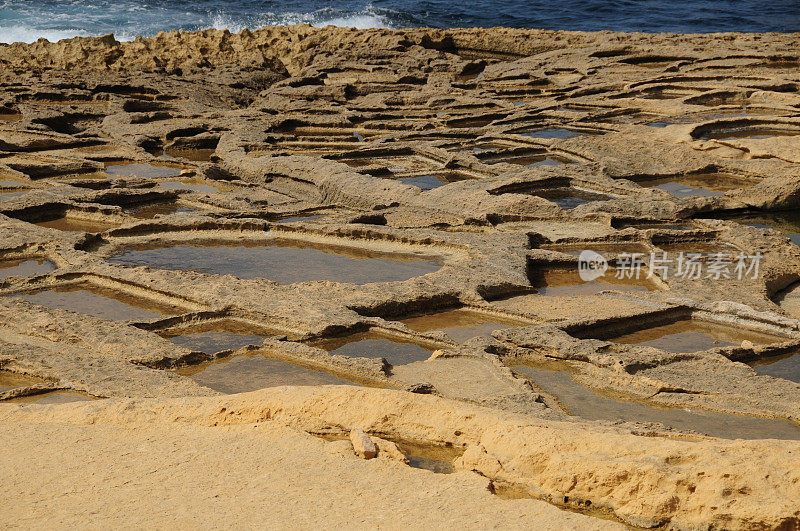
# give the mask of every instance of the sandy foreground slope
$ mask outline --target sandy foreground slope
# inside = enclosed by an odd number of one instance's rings
[[[524,485],[544,495],[565,491],[611,509],[632,523],[654,525],[660,518],[682,528],[704,527],[708,521],[725,526],[780,526],[796,499],[800,474],[800,443],[767,441],[667,440],[566,423],[549,423],[438,398],[395,391],[333,386],[313,388],[278,388],[226,397],[155,400],[111,400],[80,405],[1,407],[2,436],[3,522],[7,525],[95,525],[146,526],[285,525],[402,526],[483,526],[604,527],[612,523],[567,512],[541,501],[529,499],[504,500],[489,493],[490,480]],[[387,458],[364,461],[354,455],[348,442],[327,442],[306,432],[323,432],[335,427],[346,429],[357,427],[392,438],[466,447],[453,475],[433,474]]]

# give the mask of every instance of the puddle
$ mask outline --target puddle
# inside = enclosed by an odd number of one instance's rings
[[[101,233],[107,230],[118,227],[118,223],[103,222],[78,219],[67,217],[61,217],[50,221],[36,222],[35,224],[42,227],[55,229],[67,232]]]
[[[514,163],[521,164],[527,167],[554,166],[562,165],[570,162],[561,158],[547,156],[542,159],[534,162],[528,161],[514,161]]]
[[[724,192],[741,188],[755,184],[753,180],[733,175],[713,173],[704,173],[688,175],[663,177],[636,181],[639,186],[664,190],[676,197],[699,197],[722,196]]]
[[[463,454],[463,450],[450,447],[443,447],[423,445],[405,441],[394,441],[398,448],[407,457],[409,466],[415,468],[422,469],[441,474],[449,474],[455,472],[454,461]]]
[[[398,178],[397,181],[420,188],[424,191],[431,190],[459,180],[464,180],[464,178],[458,178],[454,176],[434,175],[422,175],[424,176]]]
[[[164,151],[164,155],[171,158],[181,158],[196,162],[209,162],[217,149],[210,149],[170,148],[166,148]]]
[[[661,128],[662,128],[666,127],[671,124],[671,122],[663,121],[653,121],[655,122],[650,122],[645,125],[652,127]]]
[[[784,211],[772,213],[768,212],[747,214],[731,217],[725,217],[724,219],[733,221],[750,226],[765,228],[772,228],[781,232],[790,238],[795,245],[800,245],[800,210],[796,211]]]
[[[583,132],[570,130],[565,128],[542,128],[538,129],[517,131],[514,133],[533,138],[544,139],[567,139],[581,135],[588,134]]]
[[[106,174],[112,177],[128,177],[155,178],[172,177],[180,174],[181,170],[173,167],[156,165],[147,163],[134,163],[136,164],[114,165],[106,165],[105,170]]]
[[[212,185],[206,184],[201,181],[167,181],[158,183],[160,187],[170,190],[189,190],[194,192],[210,194],[213,193],[219,193],[221,190],[217,187]]]
[[[776,127],[750,126],[746,126],[714,127],[704,131],[694,138],[702,140],[717,139],[721,140],[744,139],[764,139],[785,136],[795,136],[800,135],[800,129],[796,129]]]
[[[640,278],[616,278],[617,271],[610,267],[603,277],[587,282],[581,279],[576,265],[575,270],[555,269],[547,269],[536,271],[530,271],[528,276],[537,293],[549,296],[562,296],[577,297],[594,295],[607,290],[624,291],[652,291],[658,289],[656,284],[646,279],[648,269],[643,265]]]
[[[451,128],[478,128],[486,126],[500,118],[496,115],[489,115],[491,116],[481,117],[453,118],[447,122],[447,126]]]
[[[722,191],[718,191],[692,187],[675,181],[663,182],[653,185],[651,181],[638,183],[644,187],[663,190],[678,198],[687,197],[703,197],[720,196],[724,195]]]
[[[9,400],[3,402],[6,403],[22,404],[51,405],[89,401],[96,400],[91,396],[81,392],[69,390],[60,390],[51,392],[16,398]]]
[[[529,366],[514,366],[513,370],[529,378],[538,386],[548,393],[557,397],[568,413],[589,420],[605,420],[614,421],[619,419],[632,422],[651,422],[660,423],[677,430],[690,430],[711,436],[728,439],[761,439],[770,438],[795,440],[800,439],[800,428],[786,421],[711,412],[698,409],[688,411],[684,409],[665,409],[648,406],[638,402],[617,400],[596,393],[572,380],[569,373],[537,368]]]
[[[704,321],[689,319],[685,319],[672,323],[645,329],[611,338],[610,341],[622,344],[633,344],[652,347],[675,353],[689,353],[730,346],[740,346],[744,340],[749,341],[756,345],[764,345],[784,341],[785,339],[749,330]]]
[[[530,192],[530,194],[543,198],[556,204],[564,210],[570,210],[587,203],[598,201],[604,201],[614,199],[610,196],[598,193],[571,188],[558,188],[556,189],[547,189]]]
[[[7,201],[24,195],[31,190],[25,189],[27,190],[0,190],[0,202]]]
[[[198,212],[198,210],[190,207],[183,206],[175,202],[167,202],[163,203],[159,203],[143,205],[139,205],[132,207],[126,209],[126,212],[133,217],[139,219],[152,219],[158,216],[180,213],[191,213]]]
[[[441,474],[449,474],[455,472],[455,461],[463,455],[465,449],[451,446],[437,446],[393,438],[387,439],[394,443],[407,460],[410,467]],[[329,442],[350,439],[345,433],[326,433],[315,435]]]
[[[185,328],[167,330],[159,334],[177,345],[182,346],[194,351],[202,352],[209,355],[213,355],[226,350],[237,350],[249,345],[260,346],[266,337],[276,333],[265,330],[257,330],[251,326],[231,320],[220,320]]]
[[[311,345],[328,351],[332,354],[351,357],[384,358],[392,365],[402,365],[427,360],[432,353],[433,349],[419,344],[393,337],[385,336],[376,332],[368,331],[344,337],[322,340]]]
[[[766,375],[784,379],[800,383],[800,357],[797,352],[792,352],[787,354],[760,359],[749,364],[759,375]]]
[[[356,385],[349,381],[326,372],[306,368],[278,360],[272,359],[256,353],[251,355],[239,355],[177,369],[175,373],[191,378],[201,385],[223,393],[230,394],[248,392],[270,387],[290,385]]]
[[[23,195],[32,190],[23,183],[18,181],[0,181],[0,202],[9,200]]]
[[[458,343],[463,343],[476,336],[490,336],[493,331],[510,327],[527,326],[529,323],[500,318],[465,309],[456,309],[433,314],[423,315],[406,318],[399,321],[413,330],[420,332],[427,332],[433,330],[441,330]]]
[[[168,315],[174,315],[184,313],[179,309],[146,301],[104,288],[90,286],[82,285],[61,287],[33,292],[12,294],[10,296],[23,298],[33,303],[48,307],[69,310],[111,320],[150,321],[163,318]]]
[[[190,270],[211,274],[232,275],[242,279],[265,278],[283,284],[322,280],[359,284],[378,282],[402,281],[436,271],[442,266],[432,258],[410,255],[382,253],[364,250],[340,247],[316,247],[297,242],[275,241],[271,244],[233,245],[211,242],[202,246],[196,245],[178,245],[170,247],[133,248],[107,259],[111,262],[132,266],[144,265],[159,269]]]
[[[20,374],[5,370],[0,370],[0,393],[20,387],[27,387],[43,383],[44,380],[30,376]]]
[[[41,405],[50,404],[59,404],[71,402],[93,400],[93,397],[81,392],[68,390],[59,390],[34,395],[14,398],[0,402],[0,404],[6,403],[25,404],[37,404]],[[0,370],[0,393],[21,387],[28,387],[39,384],[46,383],[43,379],[25,375],[18,374],[10,371]]]
[[[55,265],[50,261],[43,259],[30,259],[26,260],[0,260],[0,280],[6,279],[10,277],[15,277],[22,278],[47,274],[56,269]]]

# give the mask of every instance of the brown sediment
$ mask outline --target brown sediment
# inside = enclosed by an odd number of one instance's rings
[[[561,506],[597,507],[634,526],[789,528],[800,519],[794,423],[800,422],[800,388],[790,355],[800,347],[800,248],[796,244],[799,199],[796,35],[668,35],[550,32],[535,30],[354,30],[297,26],[241,32],[166,33],[124,44],[108,37],[0,46],[0,81],[13,88],[0,96],[0,370],[35,378],[15,388],[25,406],[2,406],[6,454],[17,459],[22,440],[83,450],[76,440],[96,438],[96,459],[70,463],[48,454],[51,470],[76,469],[75,478],[99,477],[93,465],[124,476],[108,456],[138,455],[139,435],[159,446],[150,456],[166,471],[193,449],[219,443],[214,461],[256,449],[313,464],[330,494],[344,465],[384,488],[406,482],[394,502],[417,515],[422,491],[445,511],[425,513],[433,524],[610,527],[613,523],[570,514],[533,499],[508,502],[491,496],[488,484],[520,485],[525,494]],[[382,459],[373,469],[303,435],[332,428],[420,444],[420,464],[454,473],[435,475]],[[652,268],[665,254],[694,256],[703,266],[743,256],[760,256],[759,270],[749,275],[681,275]],[[608,262],[605,274],[587,283],[577,274],[582,250],[594,250]],[[135,491],[124,525],[162,523]],[[271,471],[215,461],[240,486]],[[201,500],[197,469],[188,469],[178,491],[189,504]],[[2,494],[14,508],[0,516],[6,523],[21,516],[19,493],[36,491],[30,486]],[[83,405],[36,405],[35,395],[45,402],[73,397],[110,397]],[[237,497],[226,524],[243,523],[253,507]],[[193,513],[201,526],[220,507],[204,497]],[[422,455],[431,446],[466,450],[456,459]],[[124,460],[136,480],[149,477],[140,459]],[[318,511],[321,493],[312,484],[302,506]],[[392,509],[372,492],[370,508],[385,517]],[[550,362],[569,372],[519,373]],[[642,261],[638,278],[624,270],[631,253]],[[348,514],[353,507],[337,496],[329,513]],[[1,485],[32,481],[24,474],[4,477]],[[107,422],[126,431],[131,439],[111,437]],[[91,514],[110,522],[109,503]],[[353,382],[387,390],[322,385]],[[255,395],[216,396],[274,386]],[[163,446],[176,433],[189,445]],[[296,522],[288,508],[275,522]],[[239,448],[228,434],[252,444]]]

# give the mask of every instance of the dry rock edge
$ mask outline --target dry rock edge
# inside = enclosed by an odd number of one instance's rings
[[[623,430],[569,422],[547,422],[527,416],[507,413],[437,397],[390,390],[360,389],[344,386],[269,389],[252,393],[219,397],[160,400],[109,400],[95,403],[57,406],[0,406],[0,420],[9,426],[37,423],[53,425],[116,425],[147,429],[148,425],[174,424],[218,427],[249,425],[287,425],[314,432],[330,426],[352,427],[350,441],[367,449],[367,436],[361,429],[388,437],[438,444],[448,443],[467,448],[457,464],[461,470],[475,470],[487,478],[525,486],[537,497],[610,510],[626,522],[650,527],[664,523],[678,529],[724,528],[784,528],[796,524],[800,515],[800,442],[763,440],[673,439],[632,434]]]

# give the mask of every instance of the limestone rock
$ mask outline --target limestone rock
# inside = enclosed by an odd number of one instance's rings
[[[373,440],[378,449],[378,457],[388,459],[399,461],[407,464],[408,460],[403,453],[394,442],[376,437]]]
[[[351,430],[349,437],[356,454],[364,459],[371,459],[377,457],[378,449],[372,439],[360,429],[356,428],[356,429]]]

